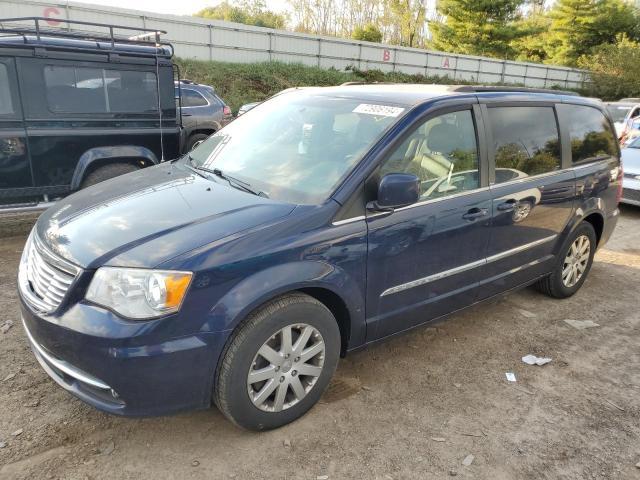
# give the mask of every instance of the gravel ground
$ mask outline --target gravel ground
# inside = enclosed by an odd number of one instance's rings
[[[31,353],[19,321],[15,276],[24,235],[0,238],[0,285],[5,293],[0,299],[1,322],[14,321],[13,327],[0,336],[0,479],[189,479],[259,479],[346,479],[465,478],[498,479],[640,479],[640,337],[640,209],[625,208],[613,238],[598,254],[590,275],[582,290],[570,300],[556,301],[527,289],[465,311],[436,326],[421,329],[349,356],[340,362],[336,378],[320,404],[300,420],[279,430],[258,434],[239,430],[226,421],[216,409],[151,419],[125,419],[105,415],[73,398],[46,376]],[[521,357],[529,353],[551,357],[553,362],[541,367],[522,364]],[[581,331],[567,324],[564,320],[594,320],[599,326]],[[515,372],[517,383],[506,382],[505,372]]]

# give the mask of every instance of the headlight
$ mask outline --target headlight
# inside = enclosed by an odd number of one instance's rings
[[[137,319],[151,318],[178,311],[180,307],[192,277],[192,273],[188,272],[153,270],[111,267],[102,267],[97,270],[86,294],[86,299],[92,302],[110,309],[125,317]]]

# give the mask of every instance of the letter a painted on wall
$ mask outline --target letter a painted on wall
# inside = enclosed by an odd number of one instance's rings
[[[385,62],[390,60],[391,54],[389,50],[385,49],[383,52],[383,61],[385,61]]]
[[[450,68],[450,64],[449,57],[444,57],[442,65],[443,68]]]

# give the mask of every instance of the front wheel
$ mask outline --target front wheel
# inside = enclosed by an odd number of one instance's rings
[[[587,222],[582,222],[565,242],[558,255],[554,269],[552,273],[535,284],[540,291],[554,298],[568,298],[578,291],[586,279],[592,265],[597,243],[596,235],[593,226]]]
[[[112,163],[97,168],[88,174],[81,184],[81,188],[85,188],[110,179],[118,176],[138,170],[139,167],[130,163]]]
[[[300,293],[286,295],[267,304],[249,316],[233,336],[225,350],[215,381],[214,392],[214,401],[222,413],[235,424],[251,430],[266,430],[276,428],[291,422],[303,415],[318,401],[328,385],[336,368],[340,351],[340,333],[335,317],[322,303],[307,295]]]

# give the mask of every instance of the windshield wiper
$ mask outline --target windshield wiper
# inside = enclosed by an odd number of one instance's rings
[[[198,167],[194,166],[193,163],[194,158],[190,156],[192,155],[187,155],[188,163],[187,167],[195,173],[203,178],[208,179],[210,178],[208,177],[198,170]]]
[[[254,190],[249,183],[248,183],[224,173],[219,169],[216,168],[212,169],[200,166],[194,166],[195,169],[203,171],[209,173],[213,174],[224,180],[228,182],[230,186],[240,189],[251,194],[265,198],[270,198],[266,192]]]

